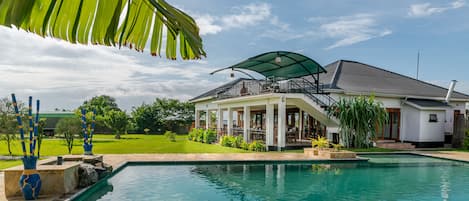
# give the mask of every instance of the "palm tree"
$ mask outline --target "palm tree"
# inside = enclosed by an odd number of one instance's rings
[[[127,46],[138,51],[143,51],[149,41],[150,45],[150,51],[153,56],[160,55],[164,36],[166,38],[165,54],[168,59],[176,59],[178,39],[179,43],[180,56],[184,59],[199,59],[206,54],[203,49],[198,27],[191,17],[163,0],[0,0],[0,25],[22,29],[39,35],[43,37],[49,36],[74,43],[114,46]]]

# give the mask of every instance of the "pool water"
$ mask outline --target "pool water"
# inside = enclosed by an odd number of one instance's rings
[[[297,163],[217,164],[181,165],[129,165],[106,181],[94,186],[75,200],[153,200],[191,200],[195,201],[208,200],[330,200],[342,201],[385,200],[394,201],[417,200],[421,201],[450,200],[469,200],[469,164],[465,163],[412,155],[365,155],[371,159],[367,162],[319,163]]]

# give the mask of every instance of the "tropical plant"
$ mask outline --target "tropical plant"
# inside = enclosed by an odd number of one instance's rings
[[[250,144],[249,145],[249,150],[252,151],[260,152],[264,152],[266,151],[266,147],[264,143],[260,141],[254,140],[256,141],[254,141]]]
[[[126,113],[122,111],[112,110],[105,114],[104,122],[106,126],[115,131],[115,139],[120,139],[120,135],[126,132],[127,126],[129,122],[129,118]]]
[[[164,135],[169,141],[174,142],[176,141],[176,133],[175,133],[171,131],[166,131],[164,134]]]
[[[312,139],[312,147],[321,149],[328,148],[330,147],[329,142],[327,139],[328,138],[322,137],[318,137],[318,139]]]
[[[220,139],[220,144],[223,146],[228,147],[232,147],[232,138],[234,137],[230,136],[223,136],[221,140]]]
[[[208,129],[204,131],[203,136],[203,142],[209,144],[214,143],[217,139],[217,135],[215,131],[211,129]]]
[[[81,122],[78,118],[63,118],[58,121],[58,122],[56,126],[56,130],[55,131],[61,135],[67,146],[68,152],[70,154],[71,154],[73,147],[73,143],[76,136],[78,136],[81,131],[82,131]]]
[[[89,100],[85,100],[82,105],[78,108],[79,114],[80,117],[81,115],[81,109],[85,109],[88,113],[87,113],[87,119],[90,119],[91,119],[92,110],[96,112],[96,116],[105,116],[107,112],[114,111],[121,111],[116,102],[115,98],[112,97],[107,95],[98,95],[100,96],[95,96],[93,97]],[[89,112],[90,114],[89,118],[88,118],[88,114]]]
[[[241,144],[240,148],[245,150],[249,150],[249,143],[247,143],[247,142],[243,140],[241,143]]]
[[[168,59],[176,59],[177,44],[179,39],[179,46],[180,54],[183,59],[198,59],[205,55],[202,45],[202,40],[199,35],[199,29],[193,19],[183,12],[162,0],[107,0],[103,1],[83,0],[66,1],[62,0],[0,0],[0,25],[19,28],[39,35],[43,37],[47,36],[57,38],[74,43],[114,46],[127,46],[142,52],[149,41],[151,55],[160,55],[164,35],[166,39],[166,45],[165,54]]]
[[[336,151],[340,151],[343,147],[343,145],[339,144],[331,144],[334,150]]]
[[[388,119],[388,115],[385,109],[383,108],[382,103],[374,101],[374,95],[367,98],[361,96],[348,99],[341,99],[331,107],[329,107],[328,113],[339,120],[340,137],[343,144],[346,147],[368,148],[372,145],[372,141],[376,135],[376,131],[382,127]]]

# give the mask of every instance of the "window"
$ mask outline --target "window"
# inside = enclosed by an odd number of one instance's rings
[[[438,122],[437,114],[430,114],[429,117],[429,122]]]

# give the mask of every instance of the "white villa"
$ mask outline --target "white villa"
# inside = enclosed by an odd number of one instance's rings
[[[196,110],[195,127],[212,128],[217,130],[219,135],[242,135],[246,141],[259,140],[264,141],[270,150],[311,145],[309,139],[324,136],[336,143],[340,141],[338,133],[338,121],[326,114],[326,108],[341,98],[374,95],[376,101],[381,101],[388,112],[390,119],[377,136],[378,140],[388,140],[411,143],[417,147],[442,147],[445,143],[450,144],[454,125],[454,120],[457,115],[465,115],[465,106],[469,99],[469,95],[453,91],[455,80],[448,89],[376,67],[353,61],[339,60],[323,67],[313,60],[303,55],[290,52],[279,51],[262,54],[248,59],[235,65],[215,71],[230,70],[249,75],[252,79],[240,78],[195,97],[191,100],[195,105]],[[254,79],[248,72],[256,72],[264,76],[263,80]]]

